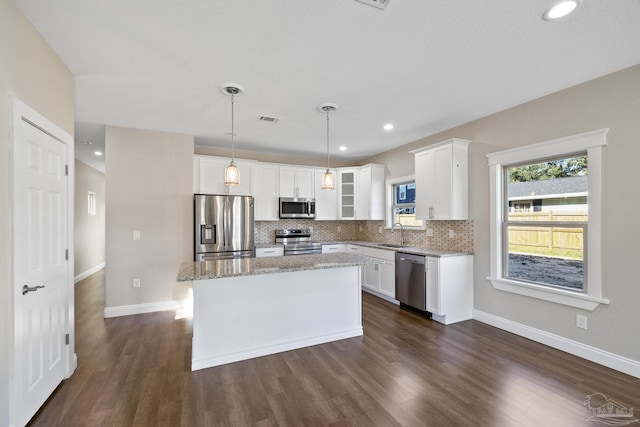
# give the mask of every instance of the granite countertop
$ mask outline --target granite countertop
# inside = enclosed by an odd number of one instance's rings
[[[465,255],[474,255],[470,252],[459,252],[433,249],[422,246],[402,246],[398,245],[388,246],[384,246],[384,243],[379,242],[361,241],[316,241],[316,242],[324,245],[335,244],[350,244],[369,247],[373,248],[413,254],[437,257],[462,256]],[[255,248],[269,248],[282,246],[281,244],[271,243],[257,243]]]
[[[399,252],[421,255],[436,257],[444,257],[455,256],[472,255],[472,253],[440,250],[430,248],[422,246],[408,246],[410,245],[402,246],[398,245],[388,246],[383,246],[385,243],[362,241],[352,241],[348,242],[335,242],[338,243],[346,243],[356,245],[369,247],[377,249],[389,250]]]
[[[342,253],[334,253],[330,254],[319,254],[275,257],[230,259],[196,262],[183,262],[176,278],[180,282],[185,281],[202,280],[241,276],[247,276],[322,269],[326,269],[384,263],[384,261],[376,258],[356,254]]]

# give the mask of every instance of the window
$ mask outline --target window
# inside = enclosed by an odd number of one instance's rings
[[[503,277],[550,286],[584,292],[586,283],[584,264],[587,249],[585,245],[586,229],[588,222],[588,191],[587,186],[588,160],[586,152],[577,156],[548,159],[542,162],[503,166],[503,201],[505,212],[502,218],[503,268]],[[523,197],[532,198],[530,202],[521,202]],[[583,209],[574,209],[579,205]]]
[[[404,177],[387,180],[387,212],[387,227],[392,227],[393,223],[398,223],[402,224],[404,228],[424,228],[424,221],[415,217],[415,185],[414,176],[409,177]]]
[[[606,142],[606,129],[489,154],[491,211],[490,216],[490,280],[494,288],[575,307],[591,310],[608,300],[602,298],[601,279],[600,214],[601,206],[601,151]]]
[[[88,215],[91,216],[95,216],[96,214],[96,193],[92,192],[88,192]]]

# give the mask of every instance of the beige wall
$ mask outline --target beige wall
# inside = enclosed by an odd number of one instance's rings
[[[363,161],[385,164],[393,177],[414,173],[413,158],[407,151],[454,137],[469,139],[473,141],[470,147],[470,215],[474,222],[474,303],[475,309],[614,353],[640,362],[640,342],[637,327],[640,323],[640,288],[636,266],[640,252],[640,169],[637,165],[640,152],[640,65],[576,86],[423,139]],[[610,305],[601,305],[592,313],[561,305],[495,290],[486,279],[489,273],[489,179],[486,154],[508,148],[525,145],[600,128],[610,128],[607,138],[609,145],[603,149],[603,206],[602,241],[603,295],[611,301]],[[589,329],[585,331],[575,327],[576,313],[587,314]]]
[[[186,297],[187,283],[176,283],[176,276],[181,262],[193,260],[192,233],[193,211],[192,203],[193,136],[189,135],[106,126],[106,150],[106,308],[180,300]],[[141,287],[137,290],[132,288],[132,278],[141,278]],[[131,240],[134,229],[141,231],[141,241]]]
[[[41,36],[9,0],[0,0],[0,237],[0,328],[0,378],[0,425],[9,425],[10,383],[10,376],[12,344],[12,293],[11,289],[13,260],[11,239],[12,221],[11,177],[12,173],[11,148],[11,116],[10,95],[15,96],[72,135],[74,128],[74,77]]]
[[[86,277],[87,272],[91,272],[105,263],[105,175],[82,162],[75,160],[75,204],[74,227],[74,277]],[[96,193],[96,216],[88,215],[88,192]]]

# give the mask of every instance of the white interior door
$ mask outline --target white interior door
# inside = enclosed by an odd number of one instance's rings
[[[68,205],[69,192],[65,168],[68,160],[68,144],[22,116],[14,119],[14,217],[13,239],[14,245],[14,279],[13,283],[14,305],[14,381],[13,388],[14,406],[14,421],[16,425],[25,425],[64,378],[67,364],[66,346],[68,293]]]

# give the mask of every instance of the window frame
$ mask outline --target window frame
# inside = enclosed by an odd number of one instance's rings
[[[592,131],[493,153],[487,154],[490,177],[490,274],[487,278],[495,289],[570,306],[587,310],[593,310],[600,304],[608,304],[609,300],[602,297],[601,237],[602,157],[602,147],[607,145],[606,136],[608,129],[600,129]],[[586,254],[584,261],[585,277],[584,290],[577,291],[529,282],[521,281],[504,277],[504,264],[505,256],[503,220],[506,213],[505,204],[505,188],[504,167],[525,163],[531,163],[541,160],[578,154],[587,152],[589,170],[587,177],[587,186],[589,190],[588,207],[589,214],[585,232]]]
[[[385,228],[390,229],[393,227],[394,219],[395,196],[394,187],[398,185],[414,183],[415,185],[415,174],[401,177],[392,178],[386,179],[386,191]],[[415,218],[423,223],[421,226],[404,226],[405,230],[426,230],[426,221],[422,218]]]

